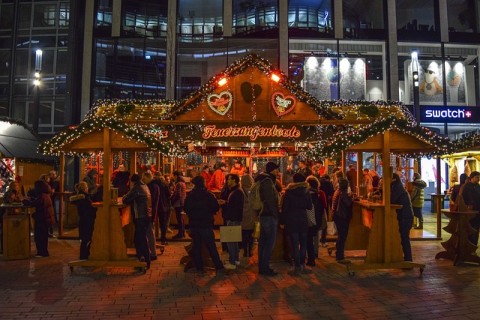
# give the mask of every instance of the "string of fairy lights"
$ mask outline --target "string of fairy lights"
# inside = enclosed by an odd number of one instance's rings
[[[200,123],[188,125],[158,125],[157,121],[167,122],[196,108],[207,100],[209,95],[217,93],[219,88],[225,86],[228,92],[233,92],[229,82],[219,85],[219,80],[230,79],[245,72],[250,68],[251,96],[250,109],[252,122],[258,121],[256,96],[257,92],[253,84],[255,67],[269,78],[274,76],[279,79],[271,84],[274,88],[281,87],[290,91],[296,100],[308,104],[318,115],[318,125],[304,126],[310,141],[317,141],[312,145],[308,143],[300,143],[294,139],[287,139],[280,143],[291,143],[300,147],[306,156],[311,158],[328,157],[346,150],[351,146],[365,141],[370,137],[392,129],[412,135],[436,148],[435,150],[415,151],[416,156],[431,156],[448,153],[454,150],[450,141],[419,125],[405,106],[397,101],[320,100],[308,93],[298,84],[289,80],[283,72],[275,68],[266,60],[255,54],[249,54],[234,62],[223,71],[213,77],[196,91],[179,101],[165,100],[114,99],[110,100],[104,99],[96,102],[81,124],[61,132],[51,139],[42,143],[38,150],[44,154],[57,155],[63,152],[62,148],[84,135],[107,127],[121,134],[124,138],[144,144],[149,149],[169,156],[180,157],[188,157],[186,145],[193,142],[197,147],[206,143],[198,138],[206,125],[206,112],[212,110],[202,108]],[[325,120],[338,120],[344,123],[333,125],[321,122]],[[228,111],[224,116],[226,122],[232,122],[232,111]],[[366,120],[364,124],[352,124],[351,120]],[[169,132],[168,137],[162,137],[161,132]],[[228,124],[235,128],[244,124]],[[75,155],[75,152],[69,151],[66,155]],[[278,144],[270,148],[279,148]],[[192,161],[196,161],[191,154]]]

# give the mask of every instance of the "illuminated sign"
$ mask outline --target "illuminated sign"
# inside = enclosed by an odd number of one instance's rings
[[[256,126],[252,127],[250,126],[234,127],[232,126],[224,128],[218,128],[214,125],[210,125],[205,127],[203,131],[202,138],[205,139],[221,138],[244,137],[248,137],[251,141],[255,141],[260,137],[283,138],[299,138],[301,134],[300,130],[293,126],[290,128],[281,128],[276,125],[269,127]]]
[[[284,96],[283,93],[279,92],[275,92],[272,96],[271,101],[272,106],[275,112],[279,117],[288,113],[292,111],[295,107],[296,103],[296,99],[292,96]]]
[[[480,121],[480,110],[476,107],[450,106],[421,106],[421,122],[446,123],[474,123]]]
[[[223,116],[227,113],[230,108],[232,104],[232,93],[228,91],[224,91],[219,94],[212,94],[208,96],[207,101],[209,107],[216,113]]]

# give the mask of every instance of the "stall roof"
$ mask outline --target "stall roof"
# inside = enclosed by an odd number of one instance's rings
[[[1,157],[8,158],[36,159],[45,161],[54,159],[43,155],[36,151],[40,141],[30,129],[30,128],[18,121],[7,118],[0,118],[0,151]]]

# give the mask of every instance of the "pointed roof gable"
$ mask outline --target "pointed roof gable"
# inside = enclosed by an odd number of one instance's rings
[[[287,75],[275,68],[266,60],[255,54],[249,54],[243,58],[236,61],[223,71],[212,78],[198,90],[180,102],[178,106],[172,112],[171,116],[176,120],[200,119],[204,121],[263,121],[293,121],[327,119],[339,119],[338,115],[298,85],[288,79]]]

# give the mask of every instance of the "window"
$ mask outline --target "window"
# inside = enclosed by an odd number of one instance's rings
[[[376,38],[377,39],[385,39],[384,13],[383,2],[382,0],[343,0],[343,25],[345,38],[368,39]]]
[[[238,36],[251,34],[251,33],[269,30],[270,29],[278,29],[278,5],[277,0],[233,0],[233,34]]]
[[[291,35],[299,37],[303,35],[310,36],[312,35],[304,31],[308,30],[316,32],[325,33],[333,36],[333,17],[332,10],[333,6],[331,0],[312,1],[304,0],[289,0],[288,15],[288,23]]]

